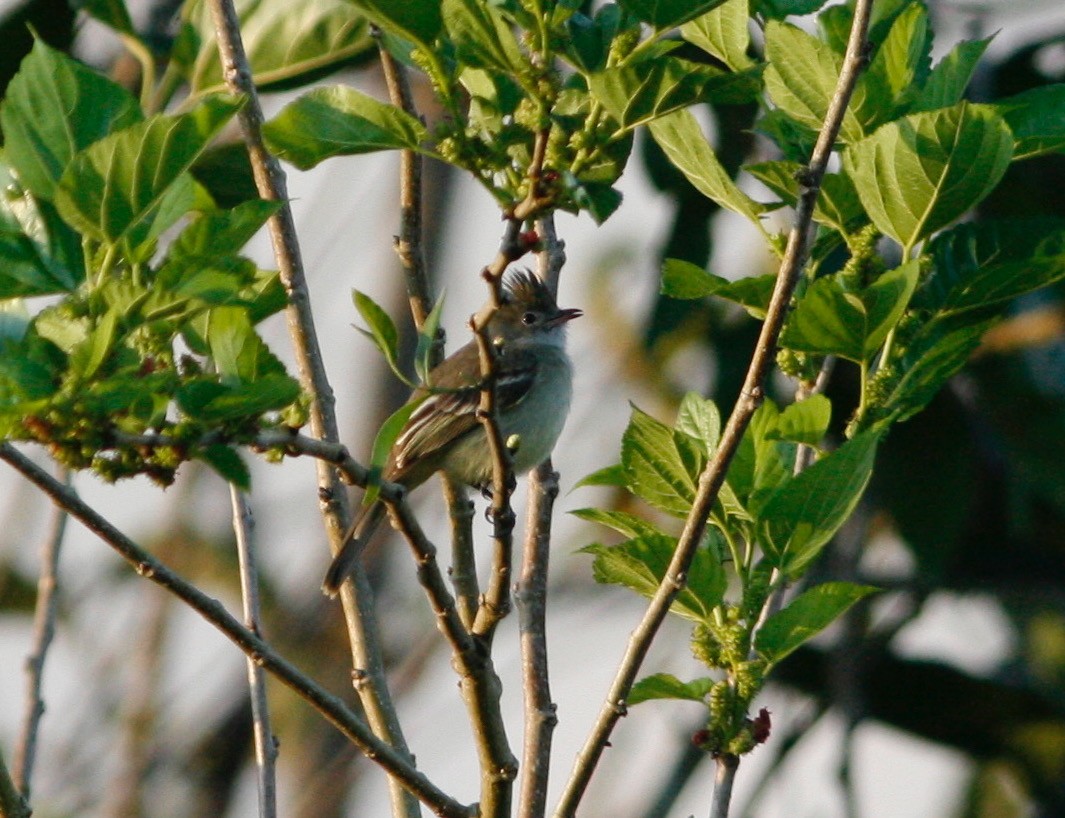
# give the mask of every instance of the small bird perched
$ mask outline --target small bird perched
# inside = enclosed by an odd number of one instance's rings
[[[577,309],[560,309],[544,283],[530,271],[511,273],[504,280],[502,303],[488,323],[488,336],[497,354],[495,390],[497,422],[503,441],[517,441],[511,464],[516,475],[527,471],[549,457],[568,414],[572,390],[572,367],[565,350],[565,325],[583,313]],[[477,417],[483,380],[477,342],[472,340],[429,372],[428,384],[415,390],[409,402],[418,404],[390,449],[381,478],[412,490],[423,483],[439,470],[471,486],[485,487],[492,483],[493,463],[485,429]],[[385,504],[380,499],[361,510],[325,577],[322,591],[333,597],[358,560],[362,550],[386,514]]]

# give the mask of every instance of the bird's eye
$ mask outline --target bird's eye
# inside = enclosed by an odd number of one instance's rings
[[[530,311],[523,314],[521,319],[523,324],[528,326],[533,324],[537,322],[538,317],[536,313]]]

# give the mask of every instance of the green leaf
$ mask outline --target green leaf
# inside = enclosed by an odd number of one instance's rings
[[[124,243],[127,255],[137,260],[143,249],[187,212],[194,200],[193,182],[186,172],[195,158],[236,112],[242,103],[231,97],[214,96],[205,98],[189,113],[176,116],[159,115],[103,139],[77,154],[66,168],[55,191],[56,206],[65,220],[76,229],[109,246]]]
[[[623,512],[593,508],[571,510],[569,513],[583,520],[601,524],[616,531],[629,538],[636,538],[650,536],[659,536],[663,533],[652,524],[635,515]]]
[[[369,296],[357,290],[353,290],[353,300],[356,308],[363,320],[369,326],[369,331],[358,330],[372,340],[384,356],[389,366],[401,380],[406,380],[399,369],[398,358],[398,331],[390,316]]]
[[[122,0],[81,0],[73,5],[86,12],[92,17],[120,33],[135,36],[136,32],[128,10]]]
[[[882,275],[872,285],[857,293],[848,290],[846,279],[838,275],[819,278],[811,284],[790,317],[781,338],[781,345],[794,350],[823,355],[837,355],[859,363],[866,361],[879,350],[892,328],[897,324],[909,302],[919,276],[919,264],[916,259]]]
[[[948,314],[1000,305],[1017,297],[1065,278],[1065,223],[1058,219],[1050,220],[1027,219],[1023,220],[986,220],[958,225],[936,237],[929,245],[929,253],[933,259],[933,273],[914,298],[915,306]]]
[[[776,664],[841,616],[855,603],[866,596],[877,591],[876,587],[843,582],[831,582],[818,585],[804,591],[784,608],[768,618],[756,635],[755,648],[770,665]]]
[[[719,161],[691,112],[687,110],[680,110],[651,122],[649,128],[655,140],[675,167],[703,194],[723,207],[746,217],[761,230],[760,216],[767,208],[749,197],[740,190]]]
[[[196,458],[203,461],[224,479],[243,491],[249,491],[251,487],[251,478],[249,469],[239,454],[234,448],[216,443],[197,452]]]
[[[1014,160],[1022,160],[1049,153],[1059,153],[1065,151],[1065,82],[1034,88],[999,101],[994,107],[1000,112],[1014,135]]]
[[[802,16],[811,14],[824,6],[827,0],[755,0],[755,6],[758,12],[769,18],[780,19],[791,16]]]
[[[681,28],[680,33],[684,39],[720,60],[735,72],[749,67],[754,63],[747,54],[750,42],[749,26],[750,16],[748,0],[728,0],[717,7],[686,23]]]
[[[178,389],[177,396],[178,403],[182,410],[191,417],[210,422],[221,422],[233,420],[256,418],[265,412],[283,409],[297,399],[300,393],[299,383],[287,375],[279,373],[266,375],[253,382],[230,386],[208,379],[193,380],[185,383]]]
[[[345,0],[288,0],[281,4],[249,0],[238,0],[237,7],[242,40],[256,86],[260,89],[280,90],[307,83],[356,62],[376,49],[366,19],[353,12],[351,4]],[[179,42],[182,52],[179,58],[186,67],[186,75],[194,94],[223,88],[222,71],[209,3],[197,2],[188,16],[192,24],[182,31],[188,32]]]
[[[263,343],[254,330],[246,311],[239,307],[218,307],[210,310],[207,327],[207,340],[211,357],[224,385],[235,386],[243,382],[254,382],[259,376],[258,368],[260,349]]]
[[[442,292],[419,330],[415,355],[415,370],[422,384],[429,383],[429,375],[432,365],[430,358],[437,337],[445,294]]]
[[[853,234],[868,220],[853,183],[847,173],[836,173],[828,173],[823,176],[814,212],[814,219],[846,235]],[[802,163],[786,160],[775,160],[746,166],[745,169],[765,184],[789,206],[795,207],[800,192],[798,179],[804,170]]]
[[[675,538],[659,534],[638,537],[610,547],[598,544],[585,547],[581,551],[595,556],[593,575],[598,583],[623,585],[648,599],[655,594],[668,569],[676,544]],[[696,551],[687,576],[687,585],[678,595],[671,607],[671,611],[691,621],[704,622],[712,617],[714,608],[721,603],[727,584],[727,579],[720,561],[705,547]]]
[[[477,0],[442,0],[443,23],[454,44],[459,59],[462,63],[479,68],[494,68],[510,74],[523,74],[527,69],[527,62],[522,54],[511,27],[495,5]]]
[[[113,308],[107,311],[90,331],[86,338],[71,351],[70,358],[71,370],[86,380],[93,377],[110,354],[115,342],[117,328],[120,315],[118,311]]]
[[[902,422],[923,409],[946,382],[964,366],[979,345],[981,337],[994,322],[993,319],[953,326],[949,321],[937,320],[924,325],[918,335],[908,343],[903,359],[896,366],[905,373],[893,384],[889,393],[878,402],[878,416],[889,418],[894,422]]]
[[[823,395],[815,394],[803,400],[787,406],[780,414],[775,428],[766,437],[771,440],[786,440],[810,446],[819,446],[823,440],[831,420],[832,406],[830,400]]]
[[[718,289],[714,295],[742,306],[753,317],[759,320],[764,319],[776,284],[776,274],[771,274],[743,278],[728,283]]]
[[[914,2],[895,18],[886,37],[879,47],[863,79],[866,83],[883,91],[885,99],[889,102],[889,111],[881,118],[888,119],[897,111],[905,107],[905,100],[923,85],[930,71],[930,54],[932,35],[927,11],[922,3]]]
[[[384,468],[393,445],[398,438],[410,417],[421,404],[423,400],[410,400],[389,416],[377,432],[372,446],[370,466],[372,475],[379,478]],[[376,501],[380,493],[380,483],[375,479],[369,483],[363,496],[362,505],[367,508]]]
[[[75,154],[114,131],[134,124],[142,118],[136,99],[119,85],[37,40],[9,85],[0,113],[6,160],[17,171],[20,181],[37,196],[50,200],[57,182]]]
[[[759,89],[758,69],[741,73],[727,72],[713,66],[695,63],[669,56],[608,69],[588,76],[589,89],[604,108],[621,126],[621,132],[632,129],[697,102],[710,100],[731,104],[751,101]]]
[[[865,489],[872,471],[880,432],[864,432],[787,481],[768,498],[756,515],[765,535],[763,546],[773,562],[790,576],[797,576],[816,556],[850,515]]]
[[[397,3],[393,0],[348,0],[371,21],[378,25],[383,29],[427,48],[431,46],[441,30],[443,21],[441,9],[441,0],[405,0],[401,3]]]
[[[564,184],[576,205],[589,214],[599,226],[621,205],[622,194],[607,183],[583,182],[567,170],[563,175]]]
[[[313,90],[284,107],[275,117],[264,125],[263,134],[270,150],[301,169],[309,169],[330,157],[393,149],[417,149],[427,136],[424,126],[413,117],[396,107],[379,101],[348,86],[330,86]]]
[[[668,258],[663,263],[661,293],[673,298],[685,300],[694,300],[709,296],[728,283],[727,279],[711,274],[700,266],[682,259]]]
[[[660,31],[677,27],[723,4],[726,0],[620,0],[621,7],[635,15],[641,21]]]
[[[587,475],[575,484],[574,488],[589,486],[607,486],[625,488],[628,484],[625,471],[621,464],[615,464],[595,471]]]
[[[213,210],[195,214],[192,220],[170,246],[167,259],[206,257],[213,255],[228,255],[238,253],[273,214],[280,210],[281,202],[254,199],[227,210]]]
[[[640,680],[633,685],[627,698],[627,704],[633,705],[654,699],[690,700],[704,702],[714,684],[714,680],[709,678],[696,679],[690,682],[682,682],[673,675],[665,673],[658,673]]]
[[[764,75],[767,92],[775,105],[802,125],[816,131],[822,126],[837,84],[843,59],[827,44],[793,25],[770,20],[766,28],[766,54],[769,64]],[[866,131],[856,112],[862,98],[856,89],[843,120],[839,138],[845,142],[853,142],[862,138]]]
[[[621,460],[625,473],[628,487],[632,492],[660,510],[681,518],[687,517],[695,495],[695,484],[682,459],[672,429],[633,406],[629,424],[622,437]]]
[[[885,125],[869,137],[851,146],[844,154],[844,167],[853,180],[868,214],[877,228],[908,249],[958,218],[981,201],[996,186],[1008,167],[1012,153],[1013,138],[1007,125],[992,107],[962,102],[950,108],[915,114]]]
[[[957,45],[933,68],[911,107],[912,112],[929,111],[954,105],[961,101],[977,66],[992,38],[962,42]]]
[[[23,233],[0,224],[0,300],[20,296],[34,296],[73,291],[77,284],[75,277],[66,269],[44,253],[40,246]]]
[[[719,441],[721,429],[721,420],[720,413],[715,403],[693,392],[687,392],[681,402],[675,426],[675,430],[699,441],[703,448],[704,453],[709,454],[716,450]]]

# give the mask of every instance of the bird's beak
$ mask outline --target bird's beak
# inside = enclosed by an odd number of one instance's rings
[[[549,320],[552,325],[562,325],[573,319],[583,316],[583,311],[576,308],[558,309],[558,313]]]

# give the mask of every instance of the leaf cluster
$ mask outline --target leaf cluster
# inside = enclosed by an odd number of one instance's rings
[[[146,115],[136,97],[99,74],[38,41],[12,81],[0,111],[5,140],[0,166],[5,194],[0,206],[0,296],[4,318],[0,352],[0,430],[5,438],[40,441],[62,462],[74,468],[92,468],[107,480],[144,473],[165,485],[185,459],[201,459],[241,486],[248,483],[247,469],[228,444],[250,440],[263,424],[300,423],[299,387],[260,338],[254,325],[283,308],[287,300],[276,273],[261,270],[239,251],[277,209],[277,204],[253,199],[228,209],[218,206],[190,169],[243,104],[242,100],[218,94],[203,95],[183,113]]]

